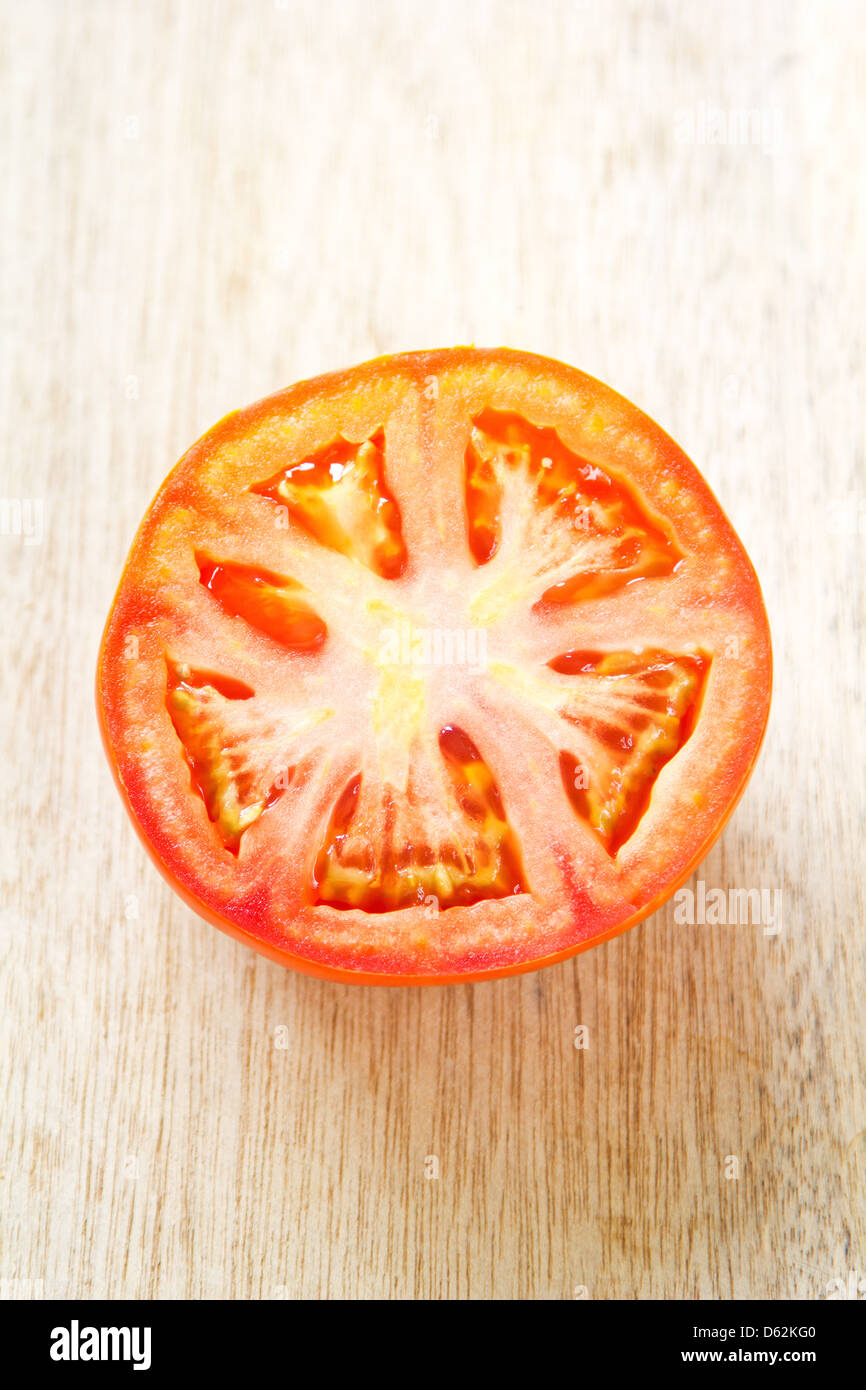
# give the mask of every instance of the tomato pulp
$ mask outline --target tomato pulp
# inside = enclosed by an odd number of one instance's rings
[[[623,931],[659,906],[697,866],[729,818],[752,769],[767,722],[771,680],[770,634],[758,582],[744,549],[694,464],[647,416],[603,384],[563,364],[517,351],[460,349],[393,356],[297,385],[226,417],[189,450],[162,485],[134,541],[102,638],[96,698],[106,749],[123,799],[151,855],[176,890],[201,915],[274,959],[311,974],[366,984],[441,983],[505,975],[549,964]]]

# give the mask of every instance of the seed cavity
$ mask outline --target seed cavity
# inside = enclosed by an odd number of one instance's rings
[[[294,579],[268,570],[223,559],[218,560],[197,550],[195,557],[202,585],[209,591],[222,609],[231,616],[243,618],[246,622],[289,650],[301,652],[313,651],[321,647],[327,634],[326,624],[314,610],[304,587]]]
[[[254,701],[255,692],[242,682],[228,676],[195,668],[167,657],[166,706],[190,771],[191,790],[200,796],[224,848],[237,856],[243,835],[304,772],[297,758],[310,755],[301,747],[301,737],[331,715],[329,710],[277,714],[260,699]]]
[[[653,787],[663,767],[680,751],[694,730],[710,663],[703,654],[676,656],[655,649],[638,653],[569,651],[547,663],[555,672],[575,676],[575,691],[564,700],[560,715],[583,732],[586,750],[583,758],[564,748],[559,755],[560,774],[567,797],[578,815],[589,823],[610,855],[614,856],[633,834],[649,806]]]
[[[408,561],[399,508],[385,481],[385,434],[381,427],[359,444],[339,436],[327,445],[252,487],[251,491],[287,507],[291,518],[324,546],[357,561],[385,579],[399,579]]]
[[[498,573],[492,589],[475,598],[479,622],[499,616],[504,606],[526,597],[540,606],[572,603],[601,597],[635,581],[671,574],[683,555],[661,523],[654,520],[631,488],[608,471],[569,450],[554,429],[535,426],[516,413],[487,408],[474,418],[464,461],[465,506],[469,549],[480,567],[497,558]]]
[[[486,763],[465,732],[450,724],[439,732],[438,743],[444,777],[441,791],[444,804],[428,817],[411,784],[402,795],[374,780],[368,789],[361,773],[350,780],[336,801],[316,861],[313,879],[313,899],[315,903],[380,913],[425,905],[438,912],[488,899],[497,899],[527,891],[516,837],[508,822],[500,792]],[[451,828],[444,836],[439,829],[444,823]]]

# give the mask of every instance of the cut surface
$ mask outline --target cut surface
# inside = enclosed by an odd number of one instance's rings
[[[166,706],[188,762],[194,789],[198,792],[225,848],[238,854],[242,835],[289,784],[295,769],[288,761],[296,737],[326,718],[328,712],[312,710],[296,719],[280,708],[267,710],[251,689],[230,678],[192,670],[188,666],[168,661]]]
[[[693,727],[707,663],[700,655],[676,658],[659,651],[638,654],[570,652],[548,663],[553,671],[576,676],[578,689],[568,695],[559,713],[583,732],[593,751],[583,763],[571,752],[562,751],[560,761],[564,786],[575,809],[593,826],[608,851],[613,854],[630,837],[647,807],[654,782],[663,766],[681,750]]]
[[[739,542],[697,471],[668,437],[622,398],[573,369],[522,353],[457,350],[387,359],[291,389],[225,419],[190,451],[166,481],[139,532],[106,627],[99,667],[99,707],[109,757],[134,821],[168,879],[201,914],[288,965],[336,978],[390,983],[477,978],[527,969],[572,953],[637,921],[673,891],[712,844],[746,783],[766,724],[770,683],[769,635],[757,581]]]
[[[441,833],[442,818],[426,818],[423,800],[414,795],[411,786],[401,798],[389,786],[368,806],[361,797],[361,776],[354,778],[338,800],[317,859],[314,882],[315,902],[343,908],[360,908],[370,912],[388,912],[415,905],[444,910],[522,892],[519,849],[505,816],[501,798],[488,768],[469,738],[459,728],[447,727],[440,732],[439,743],[450,790],[443,781],[437,791],[442,804],[453,801],[445,835]]]
[[[356,445],[341,437],[252,489],[256,492],[286,505],[292,518],[322,544],[355,559],[382,576],[393,579],[401,575],[406,560],[399,511],[384,481],[384,430],[378,429],[370,438]]]
[[[292,579],[229,561],[218,562],[198,553],[196,557],[202,582],[228,614],[240,617],[290,650],[311,650],[321,645],[327,633],[326,625],[305,599],[302,586]]]
[[[487,409],[474,419],[466,455],[466,504],[469,546],[478,564],[487,564],[504,546],[510,559],[507,580],[518,588],[542,585],[538,603],[563,604],[603,595],[644,578],[670,574],[681,557],[670,536],[652,522],[628,486],[605,469],[567,449],[554,429],[533,426],[518,414]]]

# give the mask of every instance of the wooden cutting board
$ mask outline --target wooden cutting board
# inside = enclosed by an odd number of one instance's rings
[[[866,1277],[866,1108],[863,1034],[864,594],[864,32],[854,0],[642,4],[464,0],[257,0],[29,2],[3,5],[3,533],[0,537],[5,798],[0,991],[0,1294],[175,1297],[534,1298],[824,1297],[833,1278]],[[750,551],[764,587],[775,641],[776,693],[768,739],[745,800],[697,876],[708,888],[780,890],[779,927],[676,924],[671,905],[619,940],[536,976],[444,990],[363,991],[292,976],[203,925],[167,890],[128,827],[98,743],[91,683],[100,629],[137,522],[171,463],[223,413],[294,380],[390,351],[467,342],[524,347],[569,361],[608,381],[662,422],[704,471]]]

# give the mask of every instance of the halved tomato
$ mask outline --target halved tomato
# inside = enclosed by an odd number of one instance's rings
[[[200,914],[286,965],[328,978],[369,983],[439,983],[515,973],[565,958],[638,922],[691,873],[725,824],[750,774],[767,721],[771,678],[770,637],[758,583],[742,546],[694,465],[650,419],[598,381],[559,363],[516,351],[459,349],[391,357],[295,386],[225,418],[189,451],[163,484],[134,542],[105,630],[98,667],[98,707],[108,755],[132,819],[169,882]]]

